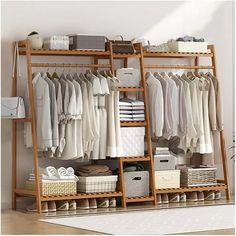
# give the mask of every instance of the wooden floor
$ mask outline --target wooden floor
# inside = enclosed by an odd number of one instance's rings
[[[61,234],[67,235],[68,234],[82,234],[80,235],[87,234],[102,234],[102,233],[81,229],[63,226],[40,221],[38,220],[47,216],[45,215],[39,215],[35,213],[30,213],[8,210],[4,210],[6,211],[2,211],[1,218],[1,234],[7,235],[12,234],[12,235],[17,234],[40,234],[42,235],[49,234],[47,235],[54,234],[56,235]],[[234,229],[220,229],[222,230],[203,231],[188,233],[184,235],[235,235]],[[167,208],[169,207],[154,207],[151,205],[145,205],[141,208],[151,209],[156,208],[154,209]],[[129,210],[135,210],[136,207],[134,206],[129,208]],[[57,214],[58,217],[63,216],[62,212],[61,214]],[[182,207],[175,205],[177,206],[172,205],[171,207]],[[222,204],[224,202],[218,202]],[[117,212],[121,211],[117,209]],[[77,214],[81,214],[79,211]]]

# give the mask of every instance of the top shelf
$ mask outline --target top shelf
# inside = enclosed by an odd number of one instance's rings
[[[193,57],[213,57],[213,53],[208,52],[206,53],[191,53],[185,52],[187,53],[181,52],[144,52],[143,54],[144,58],[151,58],[153,57],[158,58],[156,57],[165,58],[181,58],[188,57],[186,58]]]

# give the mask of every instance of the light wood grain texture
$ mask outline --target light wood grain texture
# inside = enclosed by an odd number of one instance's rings
[[[183,65],[168,65],[152,64],[148,64],[144,65],[144,68],[155,68],[159,69],[157,68],[166,69],[212,69],[215,67],[211,66],[199,66]]]
[[[176,52],[144,52],[144,58],[182,58],[201,57],[213,57],[213,53],[192,53]]]
[[[148,125],[147,124],[147,122],[145,121],[121,121],[121,126],[124,127],[140,127]]]

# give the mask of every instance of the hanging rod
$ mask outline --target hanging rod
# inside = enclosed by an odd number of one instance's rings
[[[156,68],[171,69],[214,69],[214,66],[199,66],[183,65],[154,65],[148,64],[143,66],[145,67],[143,68]]]
[[[83,68],[81,67],[92,68],[97,68],[99,67],[104,68],[109,68],[112,66],[109,64],[67,64],[61,63],[63,64],[53,63],[32,63],[31,66],[34,67],[79,67]]]

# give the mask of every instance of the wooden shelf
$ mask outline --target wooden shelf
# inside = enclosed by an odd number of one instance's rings
[[[120,157],[120,159],[124,162],[129,162],[144,161],[150,161],[151,160],[150,156],[138,156],[136,157]]]
[[[143,196],[141,197],[127,197],[126,200],[127,203],[136,202],[145,202],[154,201],[154,197],[152,196]]]
[[[200,66],[184,65],[165,65],[157,64],[153,65],[151,64],[147,64],[143,66],[145,67],[143,68],[154,68],[152,69],[156,68],[169,69],[214,69],[214,66]]]
[[[86,50],[58,50],[40,49],[31,49],[30,52],[31,55],[34,56],[105,56],[109,57],[110,53],[109,51],[104,51]],[[20,50],[20,55],[26,55],[26,51],[24,50]]]
[[[121,121],[120,125],[123,127],[139,127],[140,125],[140,127],[148,125],[147,124],[147,122],[145,121]]]
[[[47,196],[43,196],[41,197],[41,201],[46,201],[63,200],[74,200],[79,199],[96,198],[107,198],[116,197],[120,197],[122,196],[122,192],[106,192],[102,193],[80,193],[73,195],[65,195]]]
[[[186,187],[175,188],[165,189],[156,189],[156,193],[158,194],[163,193],[174,193],[189,192],[198,191],[215,190],[223,190],[227,189],[227,185],[223,184],[218,184],[216,185],[202,186]]]
[[[133,92],[144,91],[144,88],[142,87],[120,87],[117,89],[121,92]]]
[[[29,190],[25,189],[15,189],[14,191],[17,195],[22,196],[30,197],[31,196],[36,196],[36,191]]]
[[[152,57],[156,58],[160,57],[161,58],[176,58],[189,57],[187,58],[192,57],[213,57],[213,53],[191,53],[175,52],[144,52],[143,54],[144,58],[152,58]]]
[[[141,54],[139,53],[129,54],[131,53],[113,53],[113,57],[114,59],[118,59],[133,58],[140,58],[141,56]]]
[[[30,117],[25,117],[27,118],[23,118],[13,119],[14,122],[32,122],[32,118]]]

